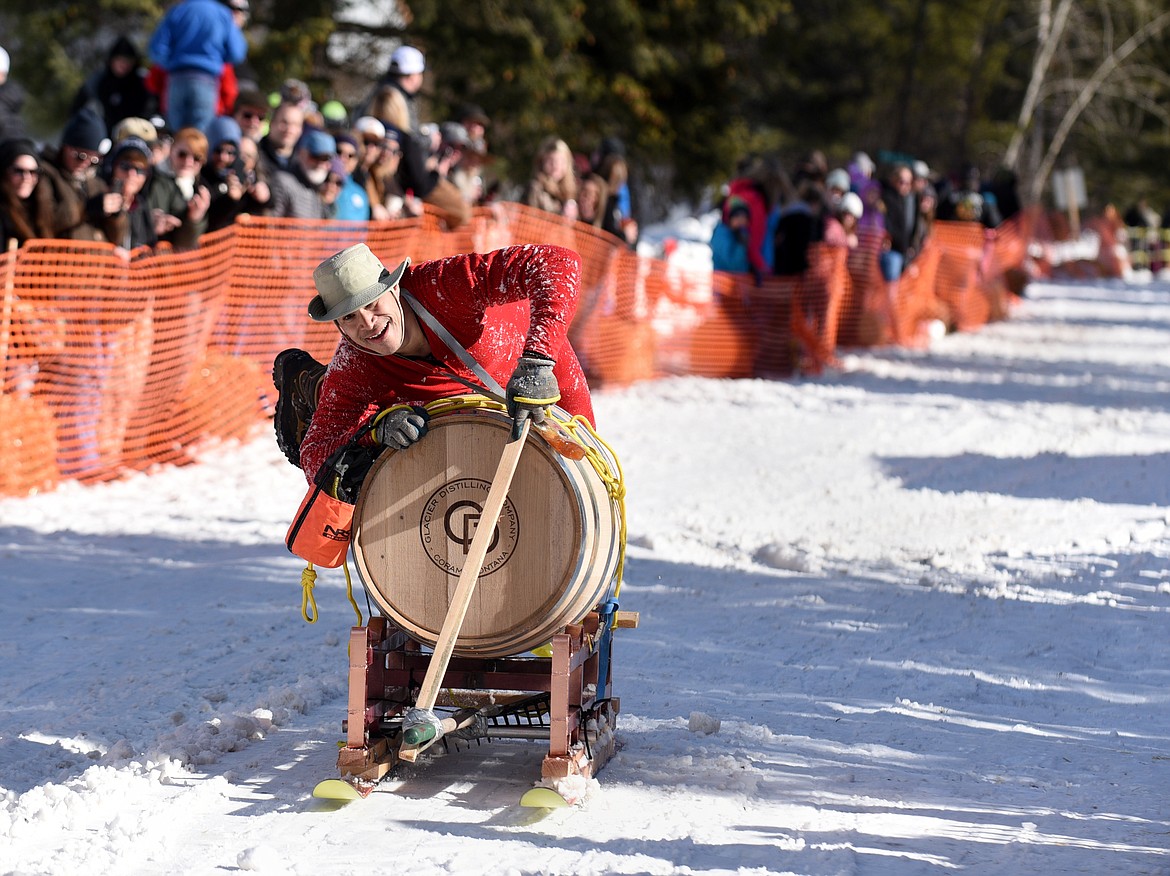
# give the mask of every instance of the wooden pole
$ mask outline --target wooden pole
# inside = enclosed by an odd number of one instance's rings
[[[6,267],[3,300],[3,308],[0,314],[0,394],[3,394],[6,381],[8,353],[10,346],[12,315],[14,304],[15,258],[10,258]],[[7,253],[10,257],[17,251],[18,243],[14,237],[7,241]]]
[[[481,517],[438,638],[414,708],[428,711],[433,709],[481,571],[497,523],[504,506],[532,421],[527,417],[523,422],[519,437],[506,444],[486,498]],[[424,734],[422,738],[408,743],[405,738],[399,752],[400,759],[413,763],[419,752],[438,737]]]

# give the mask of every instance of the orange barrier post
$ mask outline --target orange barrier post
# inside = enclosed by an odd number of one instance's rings
[[[882,345],[892,340],[887,308],[884,300],[885,284],[880,272],[879,261],[884,232],[878,229],[864,228],[858,232],[859,243],[856,248],[849,250],[846,257],[846,275],[838,325],[838,344],[845,347]]]
[[[817,374],[825,368],[837,364],[835,353],[842,309],[846,292],[847,260],[848,250],[844,247],[833,247],[819,242],[810,246],[808,255],[809,267],[799,277],[794,291],[791,316],[791,330],[800,347],[797,367],[803,372]]]
[[[946,306],[952,323],[949,327],[962,331],[976,329],[987,323],[992,313],[991,303],[978,287],[979,267],[983,259],[984,241],[984,228],[979,223],[940,221],[935,223],[932,232],[932,241],[940,249],[940,258],[937,272],[936,293]]]
[[[794,301],[800,282],[799,277],[765,277],[761,285],[746,290],[750,307],[751,321],[755,331],[755,356],[753,366],[753,374],[758,377],[787,377],[796,372],[799,358],[798,342],[793,334],[794,318]]]
[[[686,373],[713,378],[744,378],[753,376],[756,347],[747,286],[751,284],[751,279],[728,273],[714,272],[712,276],[712,297],[708,305],[696,313],[696,323],[690,334]]]
[[[53,489],[60,478],[56,462],[56,428],[52,415],[44,403],[30,396],[35,341],[25,327],[35,321],[27,304],[18,300],[16,294],[16,243],[14,239],[0,258],[0,279],[4,291],[0,314],[0,495],[15,495]]]
[[[903,346],[921,347],[929,342],[928,325],[933,320],[947,321],[948,311],[936,295],[937,272],[940,259],[940,250],[933,240],[927,240],[922,249],[906,268],[896,287],[897,291],[894,307],[894,339]]]

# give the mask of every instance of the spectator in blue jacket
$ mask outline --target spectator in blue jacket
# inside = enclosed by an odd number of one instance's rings
[[[225,65],[242,63],[247,55],[247,43],[240,24],[247,19],[239,4],[229,5],[213,0],[183,0],[168,10],[152,36],[149,45],[150,57],[167,72],[167,120],[171,128],[195,127],[203,131],[216,115],[221,73]]]

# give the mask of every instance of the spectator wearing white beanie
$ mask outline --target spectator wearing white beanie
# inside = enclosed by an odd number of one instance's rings
[[[423,75],[426,69],[425,53],[413,46],[404,44],[397,47],[392,53],[386,73],[377,81],[369,94],[354,110],[355,117],[369,114],[380,92],[389,87],[396,93],[410,120],[407,127],[398,126],[403,130],[417,133],[421,121],[416,101],[416,97],[423,83]]]

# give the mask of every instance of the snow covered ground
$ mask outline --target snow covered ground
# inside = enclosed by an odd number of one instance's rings
[[[1035,286],[1009,322],[939,340],[929,352],[879,351],[847,355],[842,372],[797,382],[670,380],[596,394],[601,431],[620,453],[629,487],[630,557],[621,605],[641,613],[641,628],[618,633],[615,657],[621,750],[601,773],[599,789],[580,807],[541,814],[515,804],[539,771],[540,745],[518,741],[425,756],[369,799],[335,810],[309,796],[315,781],[333,775],[345,704],[346,635],[353,620],[340,570],[323,572],[317,588],[322,620],[312,627],[300,620],[300,564],[281,543],[304,486],[265,431],[249,444],[210,450],[200,465],[0,503],[0,874],[361,874],[381,872],[496,874],[942,874],[1170,873],[1170,284],[1138,285]]]

